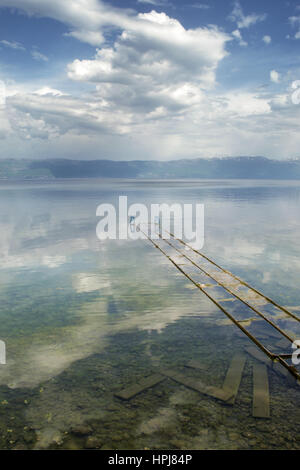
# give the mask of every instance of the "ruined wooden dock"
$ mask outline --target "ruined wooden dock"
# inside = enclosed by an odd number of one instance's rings
[[[147,233],[143,232],[153,245],[196,287],[203,293],[237,326],[242,337],[248,337],[255,345],[244,347],[244,350],[252,360],[253,386],[252,415],[256,418],[270,418],[270,403],[268,371],[273,370],[281,377],[290,381],[294,379],[300,384],[300,368],[296,368],[292,363],[292,346],[295,340],[300,337],[300,318],[287,308],[279,305],[271,299],[210,259],[170,233],[161,231],[153,238],[149,237]],[[115,394],[115,396],[123,400],[131,400],[137,395],[157,385],[167,378],[194,391],[208,396],[230,406],[234,405],[238,394],[247,357],[243,354],[235,354],[230,364],[221,387],[208,385],[198,378],[188,376],[184,373],[173,369],[159,370],[151,375]],[[193,369],[198,372],[204,371],[206,367],[198,360],[191,360],[185,364],[185,369]]]
[[[245,335],[258,347],[265,357],[272,361],[274,371],[276,367],[283,375],[289,374],[300,383],[300,369],[292,365],[292,345],[296,338],[300,338],[300,319],[297,315],[286,308],[279,305],[274,301],[233,274],[219,265],[202,253],[194,249],[182,240],[177,238],[171,233],[157,229],[154,237],[148,236],[146,232],[143,232],[152,244],[193,284],[213,302],[239,329]]]

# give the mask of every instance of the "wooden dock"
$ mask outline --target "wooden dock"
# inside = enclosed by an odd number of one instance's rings
[[[257,346],[267,359],[272,360],[274,370],[278,369],[283,376],[287,373],[300,383],[300,368],[296,368],[291,362],[292,354],[291,348],[295,337],[300,338],[300,319],[297,315],[286,308],[279,305],[274,301],[233,274],[219,265],[202,253],[194,249],[182,240],[178,239],[172,234],[168,232],[157,229],[156,238],[152,239],[142,230],[151,243],[196,287],[210,299],[239,329],[245,335]],[[283,320],[288,326],[288,330],[284,330],[281,326]]]

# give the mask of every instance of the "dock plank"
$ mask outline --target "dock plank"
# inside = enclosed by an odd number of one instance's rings
[[[257,360],[263,363],[267,366],[270,367],[272,367],[272,361],[260,350],[256,347],[252,346],[248,347],[245,348],[245,349],[248,354],[253,357]]]
[[[276,346],[283,348],[291,348],[292,344],[287,338],[283,338],[281,339],[276,344]]]
[[[268,373],[267,366],[263,364],[259,364],[255,363],[253,366],[253,417],[260,418],[270,418],[270,409],[269,390],[269,386]]]
[[[230,365],[225,378],[223,386],[223,390],[227,392],[233,396],[230,400],[230,404],[234,405],[239,388],[246,360],[246,356],[243,354],[236,354],[233,358]]]
[[[146,390],[158,384],[164,380],[165,380],[165,376],[160,374],[154,374],[129,387],[119,392],[115,393],[115,396],[123,400],[129,400]]]
[[[287,378],[293,383],[294,380],[287,370],[279,363],[275,363],[270,359],[261,351],[257,348],[251,346],[244,349],[250,354],[250,355],[259,361],[263,363],[268,367],[275,371],[276,373],[282,377]]]
[[[166,376],[186,387],[198,392],[209,396],[227,403],[231,405],[230,400],[232,399],[232,395],[229,391],[218,388],[212,386],[208,386],[201,382],[200,380],[187,377],[183,374],[176,371],[170,370],[164,370],[160,372]]]
[[[208,366],[199,361],[195,360],[191,360],[184,366],[187,368],[195,369],[200,370],[206,370]]]

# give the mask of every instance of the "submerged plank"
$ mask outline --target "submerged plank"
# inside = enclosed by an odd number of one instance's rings
[[[269,390],[269,386],[267,366],[262,364],[255,363],[253,367],[253,416],[257,418],[270,418],[270,413]]]
[[[140,393],[156,385],[164,380],[165,380],[165,376],[160,374],[154,374],[150,376],[131,386],[117,393],[115,393],[115,396],[122,399],[123,400],[129,400]]]
[[[285,338],[280,339],[276,344],[276,346],[283,348],[287,348],[291,347],[292,343],[286,338]]]
[[[227,392],[233,396],[230,400],[230,404],[234,404],[239,388],[242,377],[243,370],[245,365],[246,359],[245,355],[241,354],[236,354],[233,358],[230,365],[225,378],[223,386],[223,390]]]
[[[200,370],[206,370],[208,366],[199,361],[195,360],[190,360],[185,366],[185,367]]]
[[[236,334],[240,337],[248,340],[249,339],[247,335],[242,330],[238,329],[237,331],[236,329]],[[260,333],[259,336],[259,340],[264,340],[268,339],[268,336],[265,335]],[[245,327],[246,326],[242,324],[242,326],[243,326]]]
[[[257,360],[264,363],[266,366],[271,367],[272,367],[272,362],[262,351],[257,348],[253,346],[252,346],[244,348],[248,354],[255,358]]]
[[[193,390],[230,404],[232,397],[231,393],[226,390],[220,389],[212,386],[208,386],[203,383],[199,380],[196,380],[192,378],[187,377],[183,374],[172,370],[163,370],[161,373],[175,381]]]
[[[288,379],[289,383],[292,384],[294,383],[294,379],[293,377],[283,365],[277,362],[272,362],[272,368],[276,373],[285,378]]]
[[[265,365],[269,367],[282,377],[289,378],[293,381],[294,379],[290,375],[287,369],[284,368],[280,363],[276,362],[274,362],[270,359],[261,351],[257,348],[253,347],[248,347],[244,349],[253,357],[259,361],[264,363]]]

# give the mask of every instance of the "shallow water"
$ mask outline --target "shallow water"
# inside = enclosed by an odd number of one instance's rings
[[[252,418],[252,359],[248,356],[236,404],[231,407],[179,385],[168,379],[125,403],[115,397],[115,393],[156,371],[171,368],[220,388],[233,354],[243,351],[250,343],[248,339],[241,337],[225,316],[147,241],[99,241],[96,236],[96,207],[103,202],[117,204],[119,195],[127,195],[130,203],[203,203],[205,207],[205,244],[203,252],[284,306],[296,307],[300,305],[299,277],[300,273],[300,217],[299,212],[300,182],[244,181],[72,181],[0,183],[0,235],[1,251],[0,292],[1,340],[5,341],[7,349],[7,365],[0,367],[0,448],[63,448],[142,449],[147,448],[198,449],[299,448],[300,391],[270,371],[271,420]],[[191,360],[202,361],[202,371],[183,368]]]

